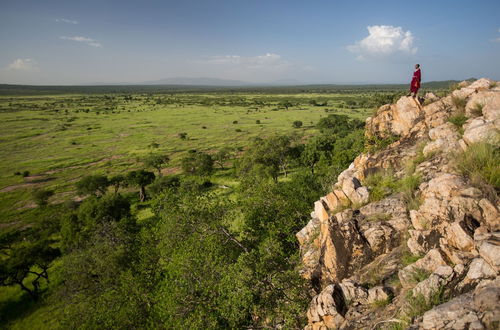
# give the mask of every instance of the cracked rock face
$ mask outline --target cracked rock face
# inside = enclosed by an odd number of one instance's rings
[[[422,106],[410,97],[403,97],[395,104],[385,105],[379,108],[376,115],[366,120],[365,136],[383,138],[396,135],[400,138],[383,150],[359,155],[349,167],[340,174],[331,191],[315,203],[311,221],[297,235],[301,250],[302,262],[301,275],[310,280],[317,293],[309,305],[307,329],[342,329],[382,327],[392,322],[406,322],[405,327],[429,329],[484,329],[497,328],[500,320],[500,231],[499,198],[493,193],[471,183],[456,170],[454,159],[457,153],[474,147],[474,143],[485,142],[499,146],[500,112],[500,89],[490,79],[480,79],[472,83],[464,82],[451,95],[441,98],[428,94],[426,105]],[[421,159],[415,166],[414,174],[420,178],[420,184],[412,196],[418,202],[409,207],[407,194],[395,193],[370,204],[370,188],[362,185],[366,177],[381,170],[391,169],[397,178],[405,177],[408,162],[415,162],[416,157]],[[437,306],[417,317],[404,321],[404,311],[412,308],[415,301],[410,297],[418,297]],[[462,113],[468,118],[462,128],[447,121],[450,117]],[[458,109],[455,105],[458,98],[464,98],[465,109]],[[448,302],[436,301],[437,294],[445,296]]]

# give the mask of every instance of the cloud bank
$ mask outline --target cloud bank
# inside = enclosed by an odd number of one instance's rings
[[[69,37],[65,36],[61,36],[60,39],[64,40],[68,40],[73,41],[85,43],[90,46],[100,48],[102,47],[102,44],[91,38],[89,38],[81,36],[75,36]]]
[[[59,22],[71,24],[76,24],[74,25],[78,24],[78,21],[74,20],[73,20],[62,18],[58,18],[54,20],[57,22]]]
[[[415,54],[418,48],[413,46],[414,38],[410,30],[404,31],[402,27],[398,27],[387,25],[375,25],[367,27],[368,31],[368,36],[352,45],[347,46],[347,49],[353,53],[358,54],[358,59],[373,58],[379,58],[398,53],[400,54],[407,55]]]
[[[267,53],[263,55],[253,56],[227,55],[213,56],[201,62],[212,64],[227,65],[237,66],[242,68],[253,69],[283,69],[290,66],[289,62],[284,60],[281,55],[276,54],[272,53]]]
[[[29,71],[34,72],[32,71],[37,71],[40,69],[38,69],[36,61],[30,58],[26,58],[24,59],[18,58],[8,65],[7,69],[9,70],[20,71]]]

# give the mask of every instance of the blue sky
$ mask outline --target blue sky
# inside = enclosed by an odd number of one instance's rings
[[[172,77],[211,77],[264,83],[285,80],[294,80],[307,83],[398,83],[409,81],[414,63],[421,63],[424,81],[484,77],[500,80],[500,1],[371,1],[216,0],[112,1],[46,1],[0,0],[0,83],[45,84],[76,84],[102,82],[140,82]]]

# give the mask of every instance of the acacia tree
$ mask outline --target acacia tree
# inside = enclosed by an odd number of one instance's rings
[[[53,260],[60,256],[60,250],[50,246],[55,242],[46,235],[31,232],[30,235],[23,237],[11,236],[9,240],[16,239],[22,239],[22,242],[8,242],[11,244],[3,244],[2,248],[2,252],[6,257],[0,264],[0,286],[6,286],[19,285],[22,290],[28,293],[33,300],[38,300],[40,292],[41,281],[45,279],[48,283],[49,279],[48,270]],[[32,284],[27,284],[28,280]]]
[[[140,188],[139,193],[141,202],[145,201],[147,197],[145,187],[154,181],[155,177],[154,173],[148,171],[142,170],[136,170],[128,173],[126,179],[128,183],[132,185],[137,186]]]
[[[232,149],[228,147],[222,147],[214,156],[214,162],[218,164],[222,170],[223,168],[224,170],[224,163],[231,157]]]
[[[77,193],[80,195],[92,195],[96,196],[105,194],[110,183],[106,175],[95,174],[97,175],[90,175],[86,176],[81,179],[76,183]]]
[[[144,165],[147,167],[153,168],[157,170],[158,172],[158,176],[162,176],[161,170],[170,160],[170,159],[167,155],[154,153],[150,153],[150,154],[146,156],[143,160]]]
[[[298,157],[297,149],[292,144],[296,138],[284,135],[282,136],[275,136],[265,140],[257,139],[254,143],[245,153],[239,161],[238,165],[239,175],[254,177],[256,175],[263,177],[270,176],[274,182],[278,181],[280,170],[287,176],[288,172],[288,168],[292,160]]]
[[[181,165],[184,172],[191,174],[202,176],[209,176],[213,171],[213,165],[214,161],[212,157],[208,154],[204,153],[197,153],[186,157],[182,159]]]
[[[118,175],[112,176],[109,180],[109,184],[114,187],[114,194],[116,195],[118,192],[119,188],[123,186],[125,183],[125,178],[123,175],[119,174]]]

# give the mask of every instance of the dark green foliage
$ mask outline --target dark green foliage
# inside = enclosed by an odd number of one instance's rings
[[[141,202],[145,201],[147,197],[146,194],[145,187],[154,181],[155,177],[154,173],[143,170],[139,170],[135,171],[132,171],[127,174],[126,179],[127,183],[134,186],[138,186],[140,189],[139,193],[140,195],[140,200]]]
[[[105,194],[110,183],[109,182],[107,177],[104,175],[95,174],[97,175],[90,175],[86,176],[81,179],[76,183],[77,193],[80,195],[103,195]]]
[[[181,162],[181,166],[184,172],[190,174],[201,176],[208,176],[212,174],[214,161],[211,155],[204,153],[195,153],[190,155],[183,158]]]
[[[297,174],[288,182],[279,183],[263,182],[239,193],[240,207],[211,195],[187,193],[180,194],[170,190],[163,191],[153,202],[153,207],[160,220],[157,224],[153,240],[157,241],[159,258],[163,261],[157,271],[162,274],[155,286],[151,319],[154,324],[167,324],[173,328],[203,328],[207,329],[282,326],[290,329],[304,326],[304,319],[301,312],[307,305],[310,299],[305,281],[301,279],[296,270],[299,260],[295,233],[307,222],[310,205],[321,189],[316,179],[309,174]],[[227,227],[227,222],[237,214],[241,214],[242,222],[240,227]]]
[[[167,189],[174,188],[174,189],[179,187],[181,183],[179,178],[180,177],[171,175],[172,176],[162,176],[155,179],[152,184],[149,185],[148,190],[154,195],[156,195],[163,191]]]
[[[22,176],[24,177],[28,177],[30,174],[30,172],[26,170],[22,172]]]
[[[97,223],[90,227],[86,226],[78,229],[85,230],[86,240],[81,240],[79,246],[75,246],[61,259],[61,269],[58,275],[65,280],[52,297],[52,303],[62,311],[60,322],[64,328],[94,328],[98,327],[113,328],[136,328],[146,323],[147,307],[147,291],[141,290],[143,282],[141,270],[133,262],[138,259],[134,242],[137,235],[136,226],[133,219],[125,218],[118,222]],[[77,237],[80,232],[76,231]]]
[[[0,286],[10,286],[17,285],[24,291],[34,300],[38,300],[41,292],[41,281],[49,282],[49,276],[48,270],[51,266],[52,261],[61,255],[58,248],[53,247],[55,241],[51,236],[53,232],[53,226],[42,221],[40,224],[21,232],[7,233],[0,236],[0,251],[2,255],[2,261],[0,264]]]
[[[340,134],[344,135],[349,132],[356,129],[363,128],[365,124],[361,121],[356,119],[352,119],[345,115],[331,114],[328,116],[320,119],[316,126],[322,133],[331,134]]]
[[[53,190],[41,189],[37,189],[33,191],[32,195],[35,202],[38,206],[44,206],[48,204],[48,199],[55,194]]]
[[[99,198],[94,196],[88,198],[82,203],[78,209],[78,220],[88,226],[91,226],[96,223],[116,222],[123,218],[130,216],[130,203],[126,198],[119,194],[115,195],[109,194]]]
[[[119,189],[123,186],[126,185],[126,180],[125,176],[119,174],[109,178],[109,185],[114,187],[114,193],[117,194]]]
[[[343,131],[337,134],[324,134],[310,139],[307,144],[303,147],[301,155],[301,161],[303,165],[308,167],[313,175],[318,164],[321,175],[330,175],[335,176],[352,162],[357,155],[362,152],[364,144],[364,133],[362,129],[357,129],[352,131]]]
[[[281,170],[286,177],[290,163],[299,158],[299,151],[296,145],[296,138],[291,136],[283,136],[275,136],[264,140],[260,139],[256,139],[252,145],[247,150],[243,156],[237,161],[237,171],[239,175],[245,183],[252,184],[261,179],[272,178],[276,183]]]
[[[180,132],[182,133],[178,133],[178,137],[182,140],[187,140],[188,138],[188,133],[184,132]]]
[[[297,120],[295,121],[294,121],[292,125],[294,128],[298,128],[302,127],[303,123],[301,122],[303,121]]]
[[[155,153],[151,153],[149,154],[143,158],[143,162],[146,167],[153,168],[157,170],[158,172],[158,176],[161,176],[161,170],[170,160],[170,159],[167,155]]]
[[[233,153],[233,149],[228,147],[223,147],[216,152],[213,157],[215,163],[219,165],[221,169],[224,169],[224,165],[227,160],[231,157]]]

